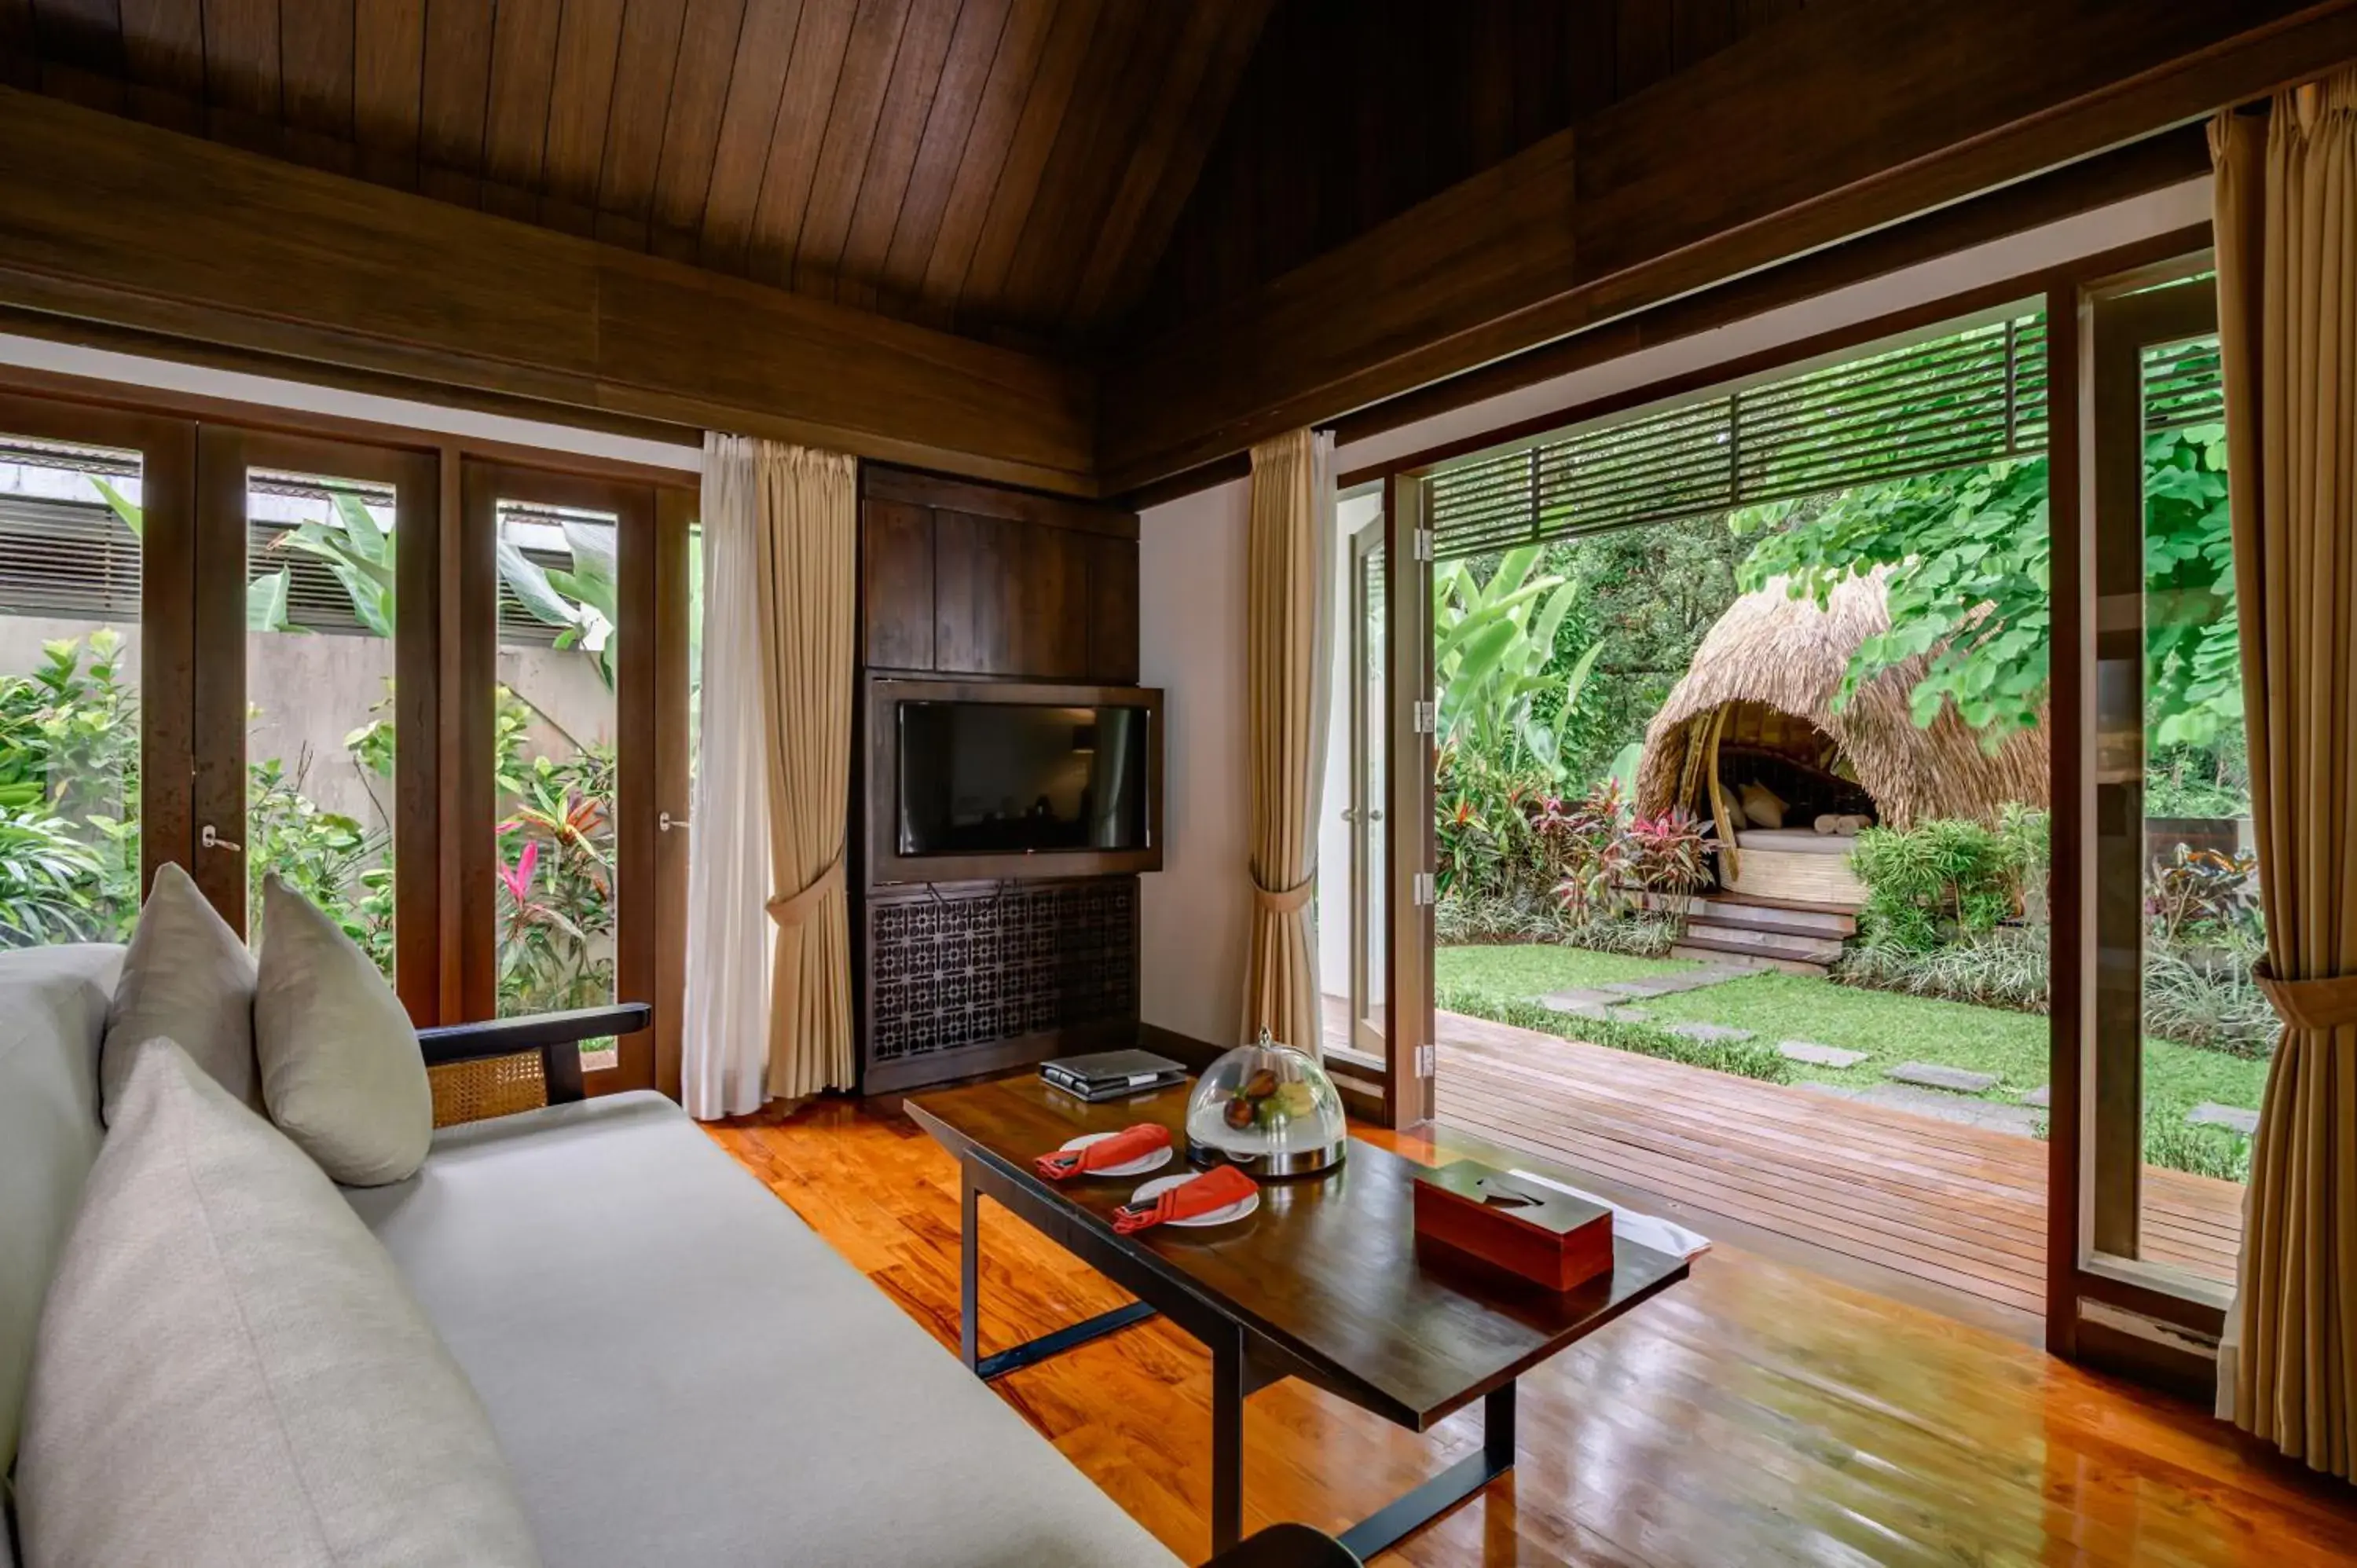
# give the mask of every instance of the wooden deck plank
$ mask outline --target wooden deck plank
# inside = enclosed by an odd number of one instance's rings
[[[1664,1200],[2018,1311],[2043,1311],[2047,1144],[2034,1139],[1639,1056],[1445,1012],[1439,1018],[1438,1115],[1442,1124],[1506,1146],[1526,1148]],[[2143,1216],[2144,1255],[2211,1280],[2233,1280],[2241,1230],[2241,1187],[2157,1167],[2147,1171]]]

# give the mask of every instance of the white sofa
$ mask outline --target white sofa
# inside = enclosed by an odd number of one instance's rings
[[[963,1568],[1173,1563],[1177,1560],[666,1100],[639,1092],[549,1108],[440,1132],[424,1168],[408,1181],[346,1195],[387,1251],[486,1405],[550,1568],[886,1563]],[[44,1286],[70,1228],[82,1182],[100,1148],[97,1053],[123,950],[91,945],[0,953],[0,1472],[13,1460]],[[1297,1561],[1267,1539],[1243,1562]]]

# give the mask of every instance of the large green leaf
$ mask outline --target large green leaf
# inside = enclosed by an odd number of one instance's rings
[[[246,605],[246,620],[248,632],[277,632],[287,628],[289,571],[283,568],[253,579],[249,584]]]
[[[93,476],[85,476],[116,516],[135,537],[144,539],[144,508],[131,501],[107,479]]]
[[[576,626],[580,618],[576,607],[552,585],[546,573],[507,540],[500,540],[496,546],[496,561],[502,579],[529,614],[549,625],[562,627]]]

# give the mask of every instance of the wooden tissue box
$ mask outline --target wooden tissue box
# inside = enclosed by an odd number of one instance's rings
[[[1431,1245],[1471,1257],[1562,1293],[1612,1270],[1614,1259],[1612,1210],[1468,1159],[1416,1175],[1414,1190],[1414,1226],[1419,1246]]]

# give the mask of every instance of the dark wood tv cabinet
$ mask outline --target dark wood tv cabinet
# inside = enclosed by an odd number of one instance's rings
[[[877,760],[868,693],[888,680],[1002,689],[1133,690],[1138,682],[1138,518],[1119,509],[863,463],[858,671],[848,842],[857,1052],[864,1094],[896,1093],[1063,1055],[1135,1042],[1138,1021],[1140,857],[1058,855],[1055,868],[1010,865],[1005,877],[966,857],[927,880],[907,880],[908,869],[877,864],[875,813],[893,811],[897,783]]]

